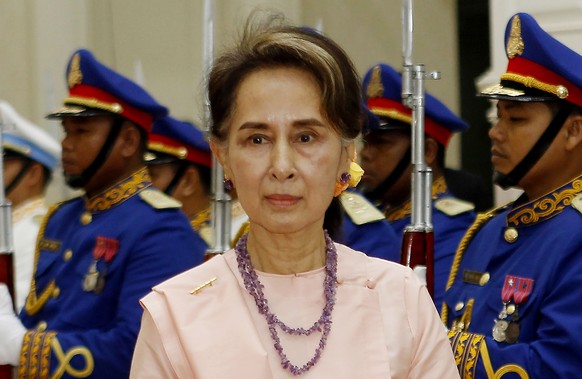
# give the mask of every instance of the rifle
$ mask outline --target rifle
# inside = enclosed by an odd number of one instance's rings
[[[224,175],[223,168],[213,154],[212,163],[212,182],[211,180],[212,198],[211,227],[213,232],[213,246],[209,246],[205,255],[205,261],[218,254],[222,254],[230,248],[231,222],[231,198],[229,194],[225,192],[223,181]],[[208,76],[212,67],[213,53],[213,26],[214,22],[213,17],[214,11],[213,0],[204,0],[203,41],[203,67],[205,75]],[[207,125],[207,132],[209,136],[211,124],[210,106],[207,91],[205,97],[205,121]]]
[[[433,298],[434,292],[434,238],[432,220],[432,170],[425,162],[424,156],[425,150],[424,122],[425,104],[425,79],[439,79],[440,75],[437,71],[426,74],[424,64],[412,64],[413,26],[413,15],[412,0],[402,0],[403,49],[402,96],[402,101],[405,106],[412,109],[412,158],[411,205],[412,209],[411,224],[406,227],[404,232],[401,255],[401,263],[413,269],[426,267],[426,282],[429,293]]]
[[[0,117],[0,209],[0,283],[6,284],[14,304],[15,294],[14,269],[14,250],[12,232],[12,221],[11,202],[5,197],[4,186],[3,168],[4,146],[3,139],[4,121]],[[11,379],[13,374],[13,367],[8,365],[2,365],[0,368],[0,379]]]

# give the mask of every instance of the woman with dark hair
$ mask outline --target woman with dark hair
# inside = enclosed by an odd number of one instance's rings
[[[316,32],[270,19],[267,25],[250,21],[240,43],[216,59],[209,80],[209,93],[212,121],[211,147],[224,167],[226,182],[236,189],[239,200],[249,217],[250,231],[240,239],[234,249],[156,287],[142,302],[145,312],[133,364],[132,378],[280,378],[298,375],[316,378],[381,378],[430,377],[450,378],[458,376],[445,331],[427,292],[411,270],[400,265],[369,257],[332,241],[325,214],[333,214],[334,197],[356,182],[355,145],[364,118],[358,77],[349,58],[336,43]]]

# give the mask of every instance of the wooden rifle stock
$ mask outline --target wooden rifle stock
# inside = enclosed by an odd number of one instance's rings
[[[0,255],[0,283],[6,284],[8,288],[9,292],[13,300],[15,295],[14,286],[14,277],[13,252],[2,252]],[[0,379],[13,379],[13,367],[8,365],[0,365]]]
[[[431,298],[434,298],[434,236],[433,231],[419,231],[405,230],[403,238],[401,260],[401,264],[405,265],[413,269],[417,266],[426,266],[426,285]]]

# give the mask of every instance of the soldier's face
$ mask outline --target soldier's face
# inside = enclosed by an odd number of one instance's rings
[[[362,179],[362,184],[366,191],[374,190],[377,187],[392,173],[409,148],[411,143],[410,133],[398,130],[387,130],[385,131],[374,131],[364,138],[364,143],[360,155],[362,167],[365,173]]]
[[[4,184],[7,188],[15,179],[20,172],[24,165],[23,159],[16,157],[5,157],[3,161],[3,166],[4,172],[3,174]],[[7,198],[11,201],[14,206],[18,204],[21,200],[19,195],[21,184],[21,182],[9,192],[5,194]]]
[[[164,192],[169,186],[177,172],[178,168],[176,164],[172,163],[163,163],[161,164],[154,164],[148,165],[148,169],[150,173],[152,182],[154,186]]]
[[[552,113],[548,105],[542,102],[525,102],[500,100],[497,105],[497,120],[495,124],[489,131],[489,136],[492,142],[491,153],[491,161],[496,171],[507,175],[525,156],[530,150],[548,126],[552,118]]]
[[[77,175],[82,173],[94,160],[97,156],[103,145],[113,124],[113,118],[109,116],[71,117],[63,117],[62,123],[64,131],[64,138],[62,141],[62,163],[64,175]]]

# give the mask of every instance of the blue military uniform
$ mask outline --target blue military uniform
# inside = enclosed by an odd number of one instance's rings
[[[171,163],[185,163],[194,165],[198,167],[200,176],[203,182],[202,169],[210,170],[212,166],[212,155],[209,144],[203,132],[190,122],[183,121],[167,116],[156,121],[149,139],[148,148],[145,158],[147,166],[151,165]],[[189,217],[191,226],[210,247],[212,243],[211,218],[210,206]],[[179,180],[186,166],[181,164],[175,177],[169,185],[165,192],[172,191]],[[210,181],[210,174],[207,179]]]
[[[437,306],[442,303],[446,283],[454,254],[460,240],[475,218],[474,205],[456,198],[448,190],[444,177],[435,178],[432,187],[433,204],[432,209],[432,220],[434,231],[434,291],[433,300]],[[368,71],[364,79],[363,85],[366,92],[367,104],[372,113],[381,118],[381,123],[371,125],[367,132],[399,129],[409,131],[412,120],[411,110],[403,105],[401,101],[401,90],[402,82],[401,75],[391,67],[385,64],[378,64]],[[425,133],[445,147],[454,132],[466,130],[469,126],[454,114],[443,104],[431,95],[427,94],[425,109]],[[406,226],[411,225],[411,201],[407,200],[402,204],[379,204],[381,208],[397,235],[402,236]]]
[[[202,262],[205,245],[192,231],[177,202],[151,187],[148,170],[144,167],[102,193],[92,197],[82,196],[53,206],[44,219],[38,237],[31,290],[20,316],[23,325],[29,329],[25,335],[21,351],[19,377],[32,378],[128,378],[135,341],[139,330],[142,311],[138,301],[156,284]],[[70,95],[58,115],[74,114],[89,115],[106,109],[134,122],[147,130],[150,122],[166,109],[159,105],[143,90],[125,78],[102,65],[86,49],[75,53],[69,63],[68,74]]]
[[[579,336],[582,331],[581,305],[579,299],[579,289],[582,284],[582,227],[582,177],[577,177],[558,188],[536,199],[528,199],[525,194],[513,203],[480,215],[461,243],[452,268],[441,316],[450,329],[449,335],[462,378],[579,378],[582,367],[582,345]],[[517,13],[509,22],[506,33],[506,42],[509,64],[500,84],[483,92],[487,96],[519,101],[544,101],[542,97],[564,100],[582,106],[582,76],[579,69],[582,65],[582,57],[569,49],[543,31],[531,16]]]

